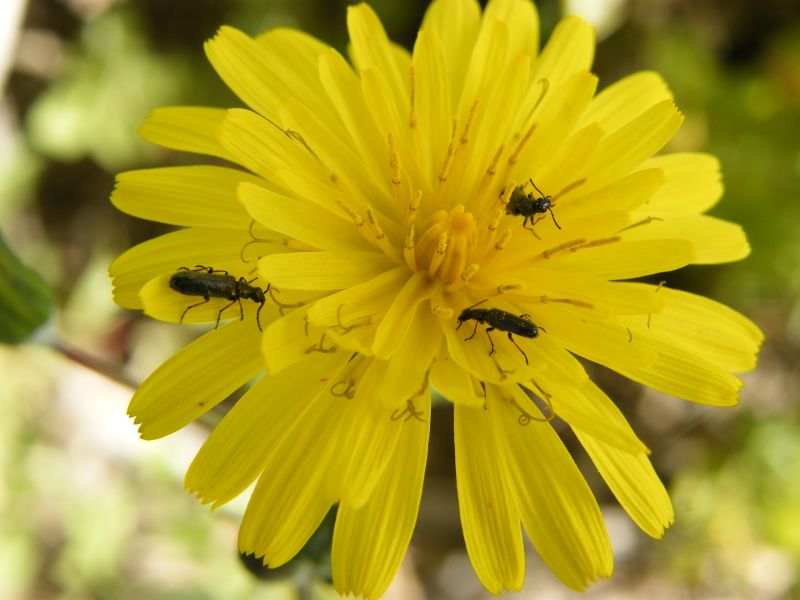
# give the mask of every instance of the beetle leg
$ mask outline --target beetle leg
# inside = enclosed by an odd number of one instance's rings
[[[517,344],[513,337],[511,332],[508,333],[508,338],[512,343],[522,354],[525,359],[526,365],[530,365],[526,354],[522,348]]]
[[[465,341],[467,341],[471,339],[475,336],[477,330],[478,322],[476,319],[475,323],[475,327],[472,334],[467,338],[465,338]]]
[[[222,313],[226,310],[236,302],[236,299],[233,299],[230,303],[222,308],[218,313],[217,319],[216,322],[215,329],[218,328]],[[240,306],[241,308],[241,304],[240,302]]]
[[[489,353],[490,357],[495,351],[495,347],[493,341],[491,337],[490,332],[495,330],[497,328],[493,327],[488,327],[485,331],[490,342],[491,348],[491,349]]]
[[[533,226],[534,224],[533,219],[530,217],[526,216],[523,222],[523,228],[531,232],[537,239],[541,240],[541,238],[535,231]],[[530,220],[531,224],[529,228],[527,225]]]
[[[204,300],[204,301],[188,306],[183,312],[180,317],[179,322],[182,322],[184,318],[186,313],[192,308],[199,306],[206,303],[210,301],[210,297],[205,295]]]

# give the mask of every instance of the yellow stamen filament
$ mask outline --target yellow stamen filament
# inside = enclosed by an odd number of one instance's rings
[[[367,218],[377,246],[388,256],[397,262],[401,262],[401,258],[393,244],[389,240],[376,218],[375,213],[372,207],[368,205],[366,209]]]
[[[495,250],[499,251],[503,249],[507,244],[510,240],[512,236],[512,231],[509,229],[505,229],[501,234],[499,238],[494,245]]]
[[[409,126],[411,128],[415,128],[417,124],[417,116],[415,108],[416,86],[416,77],[414,64],[410,66],[410,79],[409,83],[410,89],[410,103]]]
[[[542,91],[539,97],[536,102],[528,113],[525,119],[524,123],[528,123],[532,118],[535,112],[540,105],[544,98],[549,88],[549,80],[543,78],[538,81],[538,83],[542,84]],[[515,138],[519,138],[520,136],[518,132],[515,136]]]
[[[351,399],[355,397],[355,393],[356,381],[352,378],[347,381],[339,381],[333,384],[330,388],[330,395],[337,397],[345,397],[343,398]]]
[[[439,175],[440,182],[444,182],[447,180],[456,150],[455,141],[458,123],[458,119],[454,117],[450,143],[449,144],[446,157]]]
[[[408,213],[407,217],[409,221],[413,220],[416,216],[416,212],[420,206],[422,195],[423,194],[422,190],[417,190],[408,205]]]
[[[390,154],[390,158],[389,162],[392,170],[392,184],[396,186],[400,185],[402,181],[401,179],[399,155],[397,149],[396,141],[392,133],[388,133],[388,142]]]
[[[505,145],[501,144],[496,151],[492,161],[486,172],[489,177],[493,177],[496,173],[498,163],[505,149]]]
[[[325,337],[325,333],[323,332],[318,343],[311,346],[305,350],[305,354],[309,354],[312,352],[328,353],[332,353],[337,351],[336,346],[332,344],[329,348],[324,348]]]
[[[556,194],[551,197],[551,203],[554,202],[571,191],[583,185],[587,182],[587,178],[582,178],[571,183],[561,190]]]
[[[654,221],[663,221],[663,219],[658,217],[649,217],[630,225],[619,230],[618,233],[635,228],[636,227],[643,226],[649,224]]]
[[[463,132],[460,139],[460,144],[467,144],[469,140],[468,135],[470,129],[475,117],[480,102],[477,98],[471,106]]]
[[[531,261],[543,260],[547,260],[558,254],[568,251],[578,246],[581,246],[587,242],[584,238],[580,238],[580,239],[569,241],[548,249],[537,255]]]
[[[472,263],[462,272],[460,277],[462,281],[467,282],[472,278],[479,272],[480,268],[479,264],[475,263]]]
[[[538,124],[533,123],[522,138],[518,144],[513,154],[509,157],[508,162],[511,166],[512,165],[516,164],[522,151],[534,132]]]
[[[507,205],[514,190],[516,186],[515,182],[512,182],[505,187],[500,197],[500,203],[503,208]]]
[[[405,240],[404,239],[403,253],[406,264],[412,271],[416,271],[415,244],[415,227],[413,222],[409,222],[408,225]]]
[[[606,245],[612,244],[621,241],[621,237],[617,236],[601,239],[591,241],[576,247],[571,248],[570,252],[574,253],[580,250]]]
[[[497,286],[497,293],[501,295],[508,291],[512,291],[520,289],[520,285],[516,284],[506,284]]]
[[[445,320],[448,320],[452,318],[454,314],[453,310],[451,308],[445,307],[439,304],[434,304],[430,307],[433,314]]]
[[[435,275],[444,260],[448,248],[449,236],[446,232],[443,232],[439,235],[437,247],[428,265],[428,272],[431,276]]]

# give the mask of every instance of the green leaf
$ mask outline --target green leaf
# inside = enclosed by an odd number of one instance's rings
[[[53,302],[53,293],[37,272],[21,263],[0,234],[0,343],[18,344],[24,341],[42,324],[49,318]]]

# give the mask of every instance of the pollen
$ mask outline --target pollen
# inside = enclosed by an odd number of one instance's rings
[[[416,265],[419,270],[427,270],[431,276],[446,284],[452,283],[460,278],[465,269],[471,262],[477,244],[478,232],[473,214],[465,212],[463,205],[458,205],[449,211],[439,210],[430,217],[422,228],[423,232],[415,248]]]

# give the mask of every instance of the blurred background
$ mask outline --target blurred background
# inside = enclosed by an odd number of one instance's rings
[[[0,4],[0,301],[0,478],[0,599],[274,599],[334,597],[327,584],[330,529],[323,528],[298,560],[279,571],[264,571],[236,553],[236,534],[245,498],[211,513],[182,490],[182,475],[207,433],[208,423],[193,425],[164,440],[144,443],[124,413],[133,390],[154,368],[204,329],[156,322],[112,305],[107,266],[118,253],[167,229],[117,212],[108,201],[115,173],[129,169],[194,162],[195,158],[150,146],[137,138],[136,129],[150,109],[165,104],[240,106],[205,61],[201,45],[224,23],[254,34],[275,26],[299,27],[344,51],[346,0],[3,0]],[[757,371],[745,375],[747,386],[740,407],[712,410],[647,391],[599,369],[596,375],[653,451],[653,461],[671,493],[677,521],[660,543],[647,538],[628,520],[580,452],[575,453],[600,501],[615,548],[616,575],[583,595],[592,598],[800,598],[800,303],[800,5],[794,0],[575,0],[539,2],[544,40],[564,13],[579,12],[599,30],[595,67],[602,87],[641,68],[660,71],[670,85],[687,120],[668,150],[710,151],[722,160],[726,197],[711,213],[744,224],[754,251],[745,262],[719,267],[694,267],[670,276],[670,285],[709,295],[752,317],[768,336]],[[470,568],[461,537],[455,492],[451,409],[444,404],[434,410],[429,464],[420,517],[410,552],[388,596],[396,598],[477,599],[487,597]],[[426,1],[372,0],[391,37],[408,47],[412,44]],[[578,598],[558,583],[531,550],[523,598]]]

